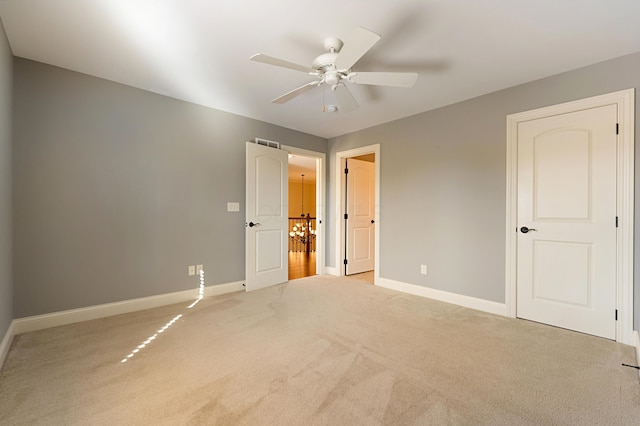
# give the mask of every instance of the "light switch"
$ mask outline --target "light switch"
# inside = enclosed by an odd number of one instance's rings
[[[237,202],[228,202],[227,205],[227,211],[230,212],[239,212],[240,210],[240,204]]]

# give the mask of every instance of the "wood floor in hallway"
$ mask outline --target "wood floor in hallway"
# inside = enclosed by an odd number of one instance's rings
[[[304,252],[289,252],[289,256],[288,276],[289,280],[297,279],[315,275],[316,271],[316,253],[312,252],[308,255]]]

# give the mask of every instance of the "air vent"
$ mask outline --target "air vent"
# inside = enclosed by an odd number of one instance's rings
[[[280,143],[278,142],[268,140],[260,138],[255,138],[255,142],[256,144],[265,146],[277,149],[280,149]]]

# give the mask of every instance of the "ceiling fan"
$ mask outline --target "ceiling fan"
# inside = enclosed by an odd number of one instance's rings
[[[316,77],[317,79],[293,90],[271,101],[273,103],[282,104],[287,102],[307,91],[324,84],[330,86],[335,93],[338,104],[338,109],[345,112],[357,109],[359,106],[345,83],[376,85],[399,87],[413,87],[419,74],[411,72],[365,72],[353,71],[352,68],[362,56],[366,53],[380,40],[381,36],[366,29],[358,27],[353,31],[344,43],[339,38],[331,37],[324,40],[324,47],[328,51],[313,60],[311,67],[301,65],[259,53],[252,56],[251,60],[307,73]]]

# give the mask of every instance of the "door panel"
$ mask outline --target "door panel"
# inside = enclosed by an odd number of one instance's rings
[[[611,105],[524,122],[518,125],[518,227],[533,228],[528,233],[518,232],[517,277],[517,316],[523,318],[608,338],[615,339],[616,257],[616,138],[615,129],[617,106]]]
[[[280,269],[283,264],[282,247],[283,233],[277,229],[273,230],[257,229],[255,231],[256,245],[256,266],[255,270],[257,274],[261,274]]]
[[[278,217],[282,215],[282,206],[285,205],[283,198],[286,194],[282,193],[280,180],[283,174],[282,163],[280,159],[262,155],[255,157],[255,166],[256,206],[256,216],[265,217]]]
[[[288,220],[288,155],[285,151],[246,142],[246,237],[245,270],[246,290],[250,291],[281,283],[286,282],[288,277],[288,263],[287,250],[288,236],[287,232]]]
[[[542,241],[536,240],[534,244],[534,263],[533,300],[561,303],[590,308],[592,307],[593,264],[592,259],[592,252],[593,244],[581,243],[572,243],[552,241]]]
[[[367,226],[363,228],[354,228],[352,232],[353,234],[354,249],[353,252],[353,262],[363,261],[367,261],[373,257],[371,251],[370,246],[370,242],[372,239],[371,230],[372,226]]]
[[[590,177],[591,171],[592,142],[589,132],[582,130],[569,130],[562,129],[538,136],[533,140],[534,146],[533,170],[535,182],[534,202],[535,220],[547,220],[566,219],[577,220],[590,218],[590,202],[592,198]]]
[[[375,241],[374,234],[375,200],[375,180],[374,163],[349,158],[348,162],[347,189],[347,212],[348,216],[346,229],[347,235],[347,257],[346,274],[349,275],[373,270],[375,261],[374,250]]]

